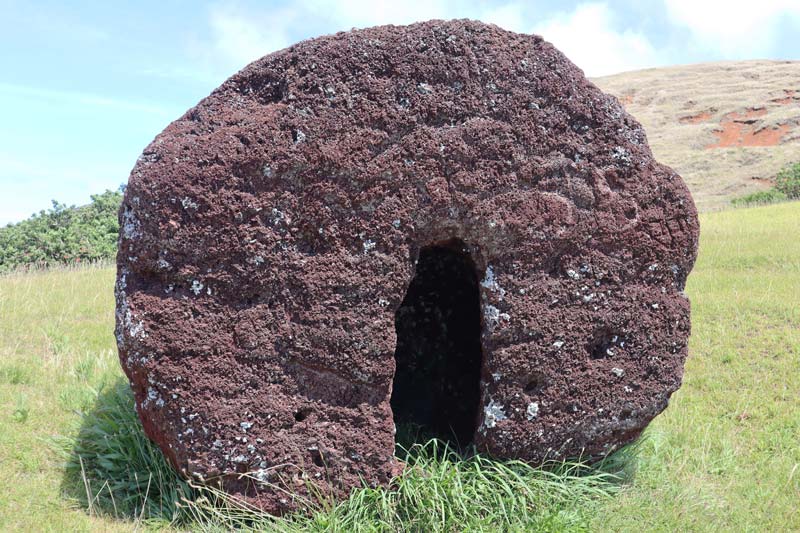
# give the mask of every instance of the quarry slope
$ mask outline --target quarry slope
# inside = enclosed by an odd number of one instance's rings
[[[731,199],[747,193],[768,188],[777,171],[790,162],[800,160],[800,61],[747,61],[721,62],[648,69],[591,79],[603,90],[617,97],[629,112],[643,124],[656,159],[672,167],[681,174],[691,191],[700,212],[727,208]]]

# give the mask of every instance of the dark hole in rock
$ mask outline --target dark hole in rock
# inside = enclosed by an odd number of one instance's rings
[[[593,340],[587,348],[592,359],[601,359],[613,356],[615,344],[618,338],[616,335],[607,330],[600,330],[595,332]]]
[[[310,452],[312,459],[313,463],[317,466],[319,467],[323,467],[324,465],[324,461],[321,452],[317,449],[311,449]]]
[[[535,374],[528,377],[528,381],[524,388],[524,392],[527,394],[534,394],[540,392],[544,388],[545,384],[545,378],[541,375]]]
[[[480,374],[482,362],[480,304],[478,280],[475,265],[461,241],[454,240],[423,248],[420,252],[415,275],[395,316],[397,342],[395,355],[396,367],[391,404],[398,432],[396,439],[399,444],[406,445],[432,437],[443,439],[462,449],[472,442],[478,416]]]
[[[304,408],[299,410],[294,413],[294,417],[297,422],[301,422],[307,418],[311,411],[311,410],[307,408]]]

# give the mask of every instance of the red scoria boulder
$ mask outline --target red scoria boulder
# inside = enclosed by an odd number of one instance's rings
[[[642,128],[614,99],[598,90],[565,56],[538,36],[518,34],[478,22],[459,20],[370,28],[305,41],[251,63],[168,127],[144,151],[132,172],[122,207],[117,286],[117,337],[122,365],[129,378],[144,429],[179,471],[200,481],[217,482],[271,513],[290,511],[315,490],[340,499],[361,485],[385,486],[401,468],[394,456],[395,426],[422,430],[498,457],[530,461],[600,455],[637,437],[680,385],[690,329],[690,307],[682,289],[696,257],[698,222],[692,199],[678,174],[654,160]]]

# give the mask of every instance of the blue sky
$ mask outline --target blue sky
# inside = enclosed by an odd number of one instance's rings
[[[732,59],[800,59],[800,0],[630,0],[585,2],[542,0],[521,1],[405,0],[297,0],[293,2],[213,2],[162,0],[156,2],[0,1],[0,224],[17,221],[49,206],[51,198],[70,204],[87,203],[90,195],[124,183],[138,155],[159,131],[248,62],[299,40],[336,31],[389,23],[401,24],[434,18],[471,18],[492,22],[510,30],[540,34],[555,44],[591,76],[657,66]]]

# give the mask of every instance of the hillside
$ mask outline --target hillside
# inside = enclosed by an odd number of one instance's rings
[[[641,70],[592,79],[601,89],[618,97],[628,111],[642,123],[656,158],[679,172],[687,183],[701,212],[728,207],[731,198],[768,188],[776,172],[790,162],[800,160],[800,61],[760,61],[722,62]]]

